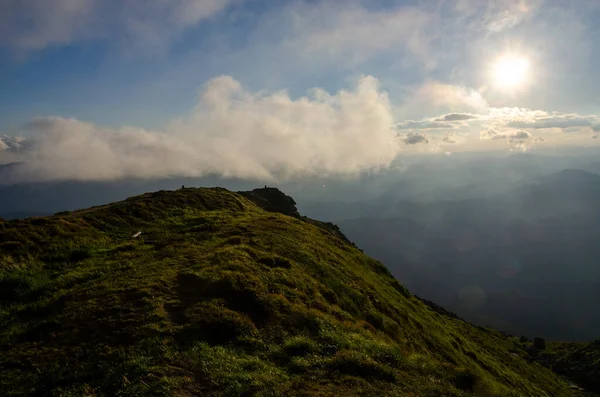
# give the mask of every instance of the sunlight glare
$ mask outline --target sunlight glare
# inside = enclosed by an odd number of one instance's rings
[[[529,61],[524,57],[513,55],[505,55],[496,61],[493,68],[493,76],[497,87],[503,89],[518,89],[525,83],[529,66]]]

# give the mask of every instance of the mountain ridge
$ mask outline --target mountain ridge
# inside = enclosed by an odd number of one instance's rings
[[[0,393],[9,396],[36,395],[300,395],[387,395],[460,396],[583,395],[560,377],[530,360],[516,348],[518,339],[464,322],[410,294],[383,265],[356,249],[334,226],[299,216],[288,216],[277,211],[294,212],[295,204],[279,191],[258,189],[250,193],[234,193],[224,189],[185,189],[145,194],[95,208],[24,220],[0,221],[0,367]]]

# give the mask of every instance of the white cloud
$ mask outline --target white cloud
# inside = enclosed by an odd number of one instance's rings
[[[489,128],[491,129],[482,130],[480,136],[481,139],[490,139],[494,140],[501,139],[507,139],[513,141],[521,140],[525,140],[531,138],[531,134],[529,132],[522,130],[499,130],[495,128]]]
[[[6,45],[22,51],[42,50],[52,45],[67,45],[75,42],[93,39],[109,39],[114,42],[125,43],[134,47],[162,47],[184,30],[242,0],[127,0],[6,0],[0,3],[0,45]]]
[[[25,139],[22,137],[11,137],[3,134],[0,138],[0,150],[6,150],[17,151],[25,147]]]
[[[513,120],[507,123],[508,126],[516,128],[534,128],[538,129],[547,128],[558,128],[583,127],[592,126],[593,122],[597,122],[597,118],[594,116],[582,116],[574,114],[554,114],[546,116],[546,115],[533,118],[534,119]]]
[[[527,131],[522,130],[506,129],[500,130],[493,128],[481,131],[480,136],[480,140],[502,140],[509,144],[510,151],[519,151],[521,152],[528,151],[532,145],[544,142],[544,138],[534,137]]]
[[[32,138],[30,148],[23,152],[22,160],[28,162],[28,171],[39,179],[66,179],[95,180],[134,177],[199,176],[210,173],[246,178],[281,179],[300,174],[314,173],[323,174],[352,173],[362,170],[387,166],[402,150],[401,140],[394,135],[392,109],[386,93],[381,91],[375,77],[364,77],[359,80],[354,90],[330,94],[320,89],[314,90],[312,96],[292,99],[284,92],[258,94],[247,91],[233,78],[224,76],[212,80],[205,86],[198,104],[188,116],[174,121],[163,131],[151,131],[130,127],[111,129],[73,119],[53,117],[35,119],[25,127]]]
[[[489,31],[491,33],[498,33],[516,26],[530,18],[534,15],[542,4],[544,0],[493,0],[489,1],[475,0],[455,0],[454,5],[454,10],[464,18],[472,18],[471,26]]]
[[[485,28],[491,32],[498,33],[516,26],[525,21],[533,16],[541,4],[543,0],[509,0],[507,1],[494,1],[488,2],[488,9],[483,21]]]
[[[486,101],[480,93],[472,89],[466,87],[447,84],[435,81],[427,81],[412,91],[409,95],[401,110],[403,114],[419,114],[430,113],[451,112],[455,113],[460,112],[487,113],[489,107]]]

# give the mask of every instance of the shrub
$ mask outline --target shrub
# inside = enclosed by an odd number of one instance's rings
[[[317,347],[316,343],[312,340],[306,337],[302,336],[298,336],[290,339],[285,342],[283,349],[286,355],[291,356],[304,356],[309,354],[315,351]]]
[[[461,369],[456,373],[455,378],[455,385],[458,389],[472,392],[474,389],[477,381],[477,377],[474,373],[469,370]]]
[[[248,315],[254,323],[264,323],[273,313],[273,307],[265,284],[258,278],[253,275],[235,271],[224,271],[216,274],[208,273],[183,273],[178,276],[182,295],[186,298],[200,301],[210,299],[224,299],[228,308]]]
[[[180,333],[180,340],[184,342],[191,341],[203,340],[213,344],[224,344],[243,336],[250,336],[256,334],[257,331],[255,326],[247,316],[224,307],[213,302],[204,302],[186,311],[186,315],[191,325],[185,327]]]
[[[31,278],[26,275],[22,274],[16,274],[0,279],[0,301],[22,297],[29,293],[33,287],[33,282]]]
[[[70,261],[74,262],[78,262],[91,258],[93,255],[92,250],[88,247],[81,247],[72,251],[69,257]]]
[[[239,236],[235,236],[228,238],[225,243],[227,245],[241,245],[242,243],[242,238]]]
[[[291,268],[291,264],[287,259],[279,257],[263,257],[258,259],[258,262],[266,266],[273,268],[282,268],[289,269]]]
[[[392,369],[375,361],[371,358],[358,352],[345,350],[339,352],[332,358],[328,364],[328,369],[349,375],[369,379],[373,378],[387,381],[395,381],[395,376]]]
[[[534,341],[533,343],[535,348],[541,350],[546,348],[546,343],[544,339],[536,337],[535,339],[534,337]]]

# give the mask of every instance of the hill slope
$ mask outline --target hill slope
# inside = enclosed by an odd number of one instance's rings
[[[548,348],[534,355],[536,360],[552,369],[557,373],[562,374],[577,382],[588,390],[596,393],[600,393],[600,339],[590,343],[554,342],[548,343]]]
[[[346,240],[333,225],[278,213],[296,214],[293,201],[272,188],[240,194],[217,188],[164,191],[134,197],[119,203],[43,218],[0,222],[0,396],[49,395],[76,396],[298,395],[323,396],[335,395],[492,396],[577,396],[567,383],[546,368],[522,358],[511,339],[493,331],[472,326],[409,294],[380,263],[366,256]],[[139,230],[141,237],[131,238]]]

